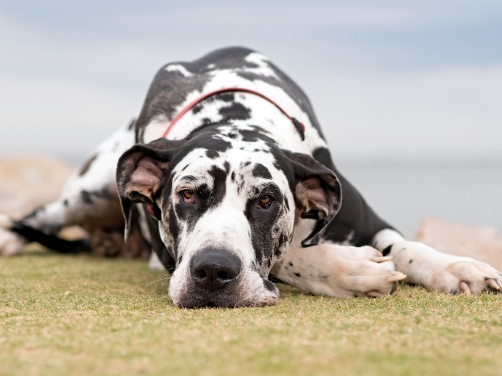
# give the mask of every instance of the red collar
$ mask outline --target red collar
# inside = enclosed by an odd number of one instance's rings
[[[218,94],[225,92],[245,92],[253,94],[265,99],[271,103],[281,111],[293,124],[299,133],[302,140],[302,142],[305,138],[305,126],[295,118],[291,116],[281,107],[274,101],[268,97],[259,92],[250,89],[235,87],[225,88],[215,90],[205,94],[197,98],[184,107],[173,119],[165,131],[162,137],[166,139],[169,133],[177,122],[191,109],[200,102],[209,97]]]

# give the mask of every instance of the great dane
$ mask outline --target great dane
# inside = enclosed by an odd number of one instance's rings
[[[145,255],[151,250],[171,273],[169,295],[175,305],[181,307],[221,306],[230,307],[273,305],[280,293],[272,281],[279,280],[310,293],[342,298],[379,296],[392,293],[400,280],[449,294],[502,290],[502,277],[493,267],[475,260],[441,253],[423,244],[406,240],[399,232],[375,214],[362,197],[333,164],[327,144],[307,96],[294,82],[264,55],[245,48],[227,48],[215,51],[193,62],[178,62],[165,65],[156,74],[138,118],[120,129],[96,149],[89,160],[70,178],[60,198],[17,221],[1,216],[0,255],[19,253],[26,242],[35,240],[61,252],[80,252],[90,247],[96,252],[111,255],[120,253],[131,256]],[[91,242],[62,240],[56,236],[61,227],[79,224],[91,234]],[[121,238],[125,228],[126,244]]]

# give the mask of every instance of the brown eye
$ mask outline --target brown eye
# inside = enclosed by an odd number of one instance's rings
[[[272,202],[272,198],[269,196],[263,196],[259,198],[259,201],[258,206],[261,208],[267,209],[271,204]]]
[[[181,192],[181,193],[183,200],[186,204],[193,204],[195,201],[195,196],[194,191],[189,190],[185,190]]]

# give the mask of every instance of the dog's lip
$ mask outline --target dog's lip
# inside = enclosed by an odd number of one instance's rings
[[[176,302],[173,303],[178,307],[183,308],[210,308],[214,307],[223,308],[261,307],[274,305],[278,302],[279,296],[279,291],[276,289],[275,291],[267,290],[267,292],[264,296],[246,297],[240,292],[246,290],[241,287],[236,289],[223,289],[219,291],[210,291],[204,290],[194,285],[192,285],[187,289],[185,294]]]
[[[276,305],[279,299],[279,296],[267,296],[262,299],[258,300],[252,299],[241,301],[233,304],[229,302],[218,302],[217,300],[211,299],[207,301],[201,302],[180,302],[180,304],[175,304],[180,308],[196,309],[205,308],[243,308],[262,307]]]

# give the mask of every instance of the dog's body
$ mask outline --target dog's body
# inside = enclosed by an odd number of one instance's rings
[[[408,241],[374,213],[355,189],[335,168],[321,130],[308,100],[302,90],[263,55],[244,48],[229,48],[216,51],[194,62],[167,64],[156,74],[138,120],[121,129],[98,148],[93,156],[70,181],[58,201],[41,208],[19,222],[4,220],[4,227],[13,232],[0,232],[0,253],[15,252],[34,230],[53,235],[63,226],[77,224],[94,234],[120,232],[124,225],[120,210],[121,205],[126,218],[127,252],[139,256],[145,247],[152,248],[165,266],[173,272],[168,290],[175,305],[189,307],[208,305],[237,306],[274,304],[278,297],[278,290],[268,279],[270,275],[311,293],[337,297],[378,296],[392,292],[398,280],[405,279],[431,289],[448,293],[479,292],[488,288],[500,290],[502,285],[500,274],[488,265],[471,259],[442,254],[422,244]],[[133,203],[140,203],[137,213],[133,212]]]

